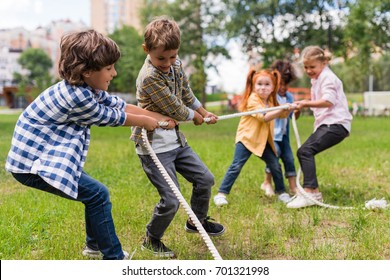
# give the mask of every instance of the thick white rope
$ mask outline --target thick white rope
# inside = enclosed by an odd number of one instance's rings
[[[301,166],[300,166],[297,174],[296,183],[299,194],[300,195],[319,206],[327,208],[338,209],[345,209],[349,210],[351,209],[355,209],[355,207],[343,206],[336,206],[328,204],[326,204],[317,200],[310,196],[308,194],[303,188],[300,184],[301,168]],[[373,199],[365,202],[365,208],[368,209],[372,210],[377,209],[385,209],[387,206],[388,208],[387,201],[383,198],[379,200],[375,198]],[[299,149],[301,147],[301,143],[296,122],[295,114],[292,114],[292,124],[297,144],[297,145]]]
[[[249,115],[257,114],[259,113],[263,113],[263,114],[268,112],[283,109],[288,109],[291,107],[288,105],[281,105],[283,106],[279,106],[267,108],[257,109],[259,110],[248,111],[230,114],[228,115],[220,116],[219,115],[218,120],[223,120],[238,117]],[[210,119],[209,118],[205,118],[204,120],[206,123],[210,121]]]
[[[223,120],[238,117],[249,115],[255,115],[253,114],[263,113],[263,114],[268,112],[283,109],[288,109],[291,107],[288,105],[282,105],[284,106],[280,106],[267,108],[257,109],[259,110],[248,111],[236,113],[231,114],[222,116],[218,116],[218,120]],[[163,122],[159,122],[160,126],[163,127],[168,125],[168,122],[161,121]],[[204,122],[208,123],[212,119],[208,118],[204,118]],[[193,121],[182,121],[178,123],[190,123]]]
[[[161,174],[169,185],[171,189],[189,217],[196,227],[201,236],[209,250],[215,260],[222,260],[221,256],[211,240],[209,236],[205,230],[197,217],[173,181],[153,150],[149,142],[147,137],[147,133],[145,129],[143,129],[142,132],[143,141],[146,148],[154,163],[155,163]],[[159,126],[164,126],[163,121]]]

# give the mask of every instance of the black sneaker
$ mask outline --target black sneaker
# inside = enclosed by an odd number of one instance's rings
[[[214,220],[208,216],[205,219],[202,224],[206,232],[211,236],[218,236],[222,235],[225,231],[225,227],[223,225],[213,222],[208,221],[211,219]],[[197,230],[196,226],[191,225],[187,219],[187,221],[185,227],[186,231],[192,233],[198,233],[198,228]]]
[[[163,242],[159,239],[152,238],[147,236],[148,237],[145,237],[144,241],[141,247],[141,251],[145,249],[151,251],[155,256],[160,257],[174,258],[176,256],[175,255],[172,250],[165,246]]]

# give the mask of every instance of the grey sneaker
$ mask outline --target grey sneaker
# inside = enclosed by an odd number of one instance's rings
[[[291,199],[290,195],[288,193],[284,192],[285,193],[282,193],[278,195],[278,199],[284,203],[287,204]]]
[[[165,245],[160,239],[156,239],[149,236],[145,237],[144,241],[141,247],[141,250],[145,250],[145,249],[152,252],[155,256],[160,257],[172,258],[176,257],[172,250],[165,246]]]
[[[83,250],[82,253],[82,255],[88,257],[92,259],[102,259],[102,255],[100,251],[99,250],[95,250],[91,248],[86,245]]]
[[[82,255],[88,257],[92,259],[102,259],[103,255],[102,254],[99,250],[96,250],[92,249],[86,245],[83,250],[82,253]],[[129,258],[129,253],[125,251],[123,251],[124,256],[123,260],[128,260]]]

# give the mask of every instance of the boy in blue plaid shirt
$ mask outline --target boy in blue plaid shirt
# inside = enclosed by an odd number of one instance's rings
[[[122,99],[110,95],[106,92],[110,82],[117,74],[114,65],[120,57],[120,52],[116,43],[110,39],[95,31],[90,30],[66,35],[60,40],[61,55],[59,63],[59,73],[63,80],[45,90],[28,106],[20,116],[16,125],[11,146],[6,163],[6,170],[12,173],[16,180],[25,185],[69,199],[82,202],[85,206],[86,238],[86,245],[83,251],[83,255],[96,258],[111,259],[123,259],[128,257],[128,253],[123,251],[115,231],[108,188],[84,172],[83,167],[85,162],[90,141],[90,125],[107,126],[130,126],[135,125],[143,127],[148,130],[153,130],[158,127],[158,121],[167,120],[163,115],[144,110],[136,106],[127,104]]]
[[[206,117],[211,119],[210,124],[216,123],[218,117],[204,109],[191,90],[187,77],[183,70],[181,62],[178,57],[178,53],[180,45],[180,30],[176,22],[164,16],[154,19],[145,29],[143,47],[147,57],[137,79],[137,100],[140,107],[169,117],[178,121],[185,121],[192,120],[195,125],[201,125]],[[176,171],[194,185],[191,200],[191,207],[210,236],[222,235],[225,229],[222,225],[210,221],[208,216],[209,202],[211,194],[211,188],[214,184],[214,176],[187,143],[185,138],[177,125],[174,130],[158,129],[148,133],[149,140],[154,151],[174,182],[179,187]],[[146,175],[159,192],[160,200],[156,205],[151,219],[146,228],[146,237],[141,248],[149,250],[157,256],[164,257],[175,257],[174,253],[162,243],[161,238],[173,219],[179,207],[179,202],[142,144],[141,127],[134,127],[131,139],[136,143],[136,150]],[[187,220],[184,228],[189,232],[198,232],[196,228],[191,221]]]

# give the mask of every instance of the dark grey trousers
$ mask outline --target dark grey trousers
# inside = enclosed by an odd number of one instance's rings
[[[318,188],[318,183],[317,179],[316,170],[315,160],[314,156],[319,153],[341,142],[345,138],[350,134],[342,125],[338,124],[333,124],[331,125],[322,125],[312,134],[310,136],[302,146],[298,149],[297,154],[302,170],[304,176],[303,187],[310,188]]]
[[[176,172],[182,175],[188,181],[192,183],[193,189],[190,204],[193,211],[200,221],[206,218],[207,216],[211,194],[211,188],[214,184],[214,176],[193,150],[187,145],[174,150],[157,154],[157,156],[175,184],[179,188]],[[160,200],[156,205],[151,219],[147,226],[147,235],[157,239],[161,239],[165,231],[173,219],[179,207],[179,202],[166,181],[149,155],[139,155],[144,171],[152,184],[155,186],[160,196]]]

